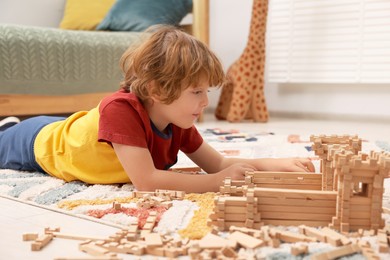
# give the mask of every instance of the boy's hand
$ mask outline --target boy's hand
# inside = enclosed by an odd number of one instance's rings
[[[279,158],[275,159],[265,159],[268,161],[264,163],[266,169],[262,170],[269,171],[274,171],[301,172],[314,172],[315,168],[313,164],[309,158]]]
[[[243,163],[236,163],[232,165],[219,172],[218,175],[222,178],[221,181],[222,181],[227,177],[231,177],[233,181],[234,180],[243,180],[245,176],[245,172],[250,171],[255,171],[256,169],[255,167],[249,164]]]

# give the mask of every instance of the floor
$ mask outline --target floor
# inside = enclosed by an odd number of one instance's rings
[[[67,215],[0,197],[0,228],[1,232],[0,247],[0,259],[25,259],[36,260],[54,259],[60,257],[87,257],[77,249],[79,241],[60,239],[53,241],[41,251],[35,252],[30,251],[30,242],[26,242],[22,241],[22,234],[27,233],[42,233],[44,228],[48,226],[61,228],[61,232],[81,235],[105,237],[115,233],[117,229],[106,225]],[[289,118],[271,118],[268,123],[247,123],[233,124],[223,121],[216,121],[212,115],[205,115],[205,119],[203,123],[196,123],[200,127],[207,128],[238,129],[242,131],[258,132],[272,132],[276,134],[298,134],[308,136],[312,134],[358,134],[362,139],[390,141],[390,123],[372,122],[344,121],[295,119]],[[130,255],[121,255],[125,259],[139,259]]]

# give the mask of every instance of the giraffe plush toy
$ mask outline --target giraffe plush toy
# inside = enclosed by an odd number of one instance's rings
[[[265,35],[268,5],[268,0],[254,0],[253,3],[250,30],[247,45],[239,59],[228,68],[227,77],[227,82],[224,84],[215,114],[218,119],[227,120],[230,122],[239,122],[245,119],[251,119],[256,122],[268,122],[268,112],[264,95],[264,75],[265,53]]]

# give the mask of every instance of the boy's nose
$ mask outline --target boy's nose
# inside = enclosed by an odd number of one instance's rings
[[[209,99],[207,94],[207,92],[204,96],[202,104],[203,107],[207,107],[209,103]]]

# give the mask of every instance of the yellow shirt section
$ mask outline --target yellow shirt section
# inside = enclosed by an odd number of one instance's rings
[[[77,112],[63,121],[52,123],[44,127],[37,135],[34,145],[34,149],[36,160],[41,167],[49,174],[67,181],[78,180],[88,183],[94,184],[98,183],[102,184],[125,183],[130,182],[129,178],[125,172],[117,157],[113,148],[109,144],[102,142],[98,142],[99,111],[98,107],[88,111]]]

